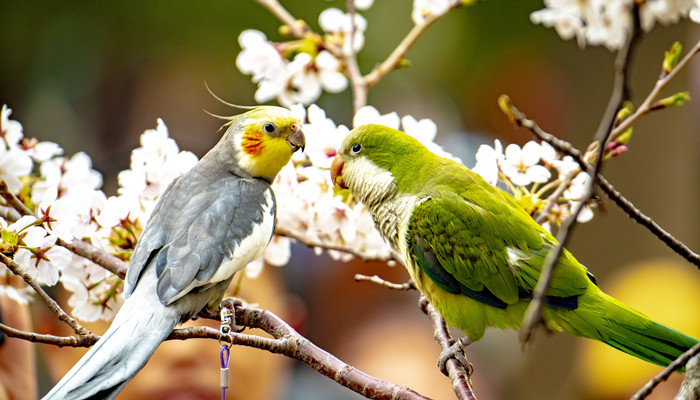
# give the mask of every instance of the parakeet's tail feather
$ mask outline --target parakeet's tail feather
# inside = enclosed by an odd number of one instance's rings
[[[639,312],[602,292],[587,294],[583,295],[589,298],[579,302],[579,309],[570,311],[566,323],[557,318],[557,322],[563,322],[561,327],[573,334],[599,340],[619,350],[646,361],[662,366],[666,366],[697,343],[698,340],[655,322]]]
[[[143,367],[157,347],[170,333],[179,321],[179,316],[173,309],[162,306],[158,301],[150,302],[139,301],[137,293],[126,301],[110,327],[102,337],[43,399],[47,400],[98,399],[113,399],[127,382]],[[150,318],[127,318],[131,313],[150,314]],[[144,304],[153,304],[152,309],[144,310]]]

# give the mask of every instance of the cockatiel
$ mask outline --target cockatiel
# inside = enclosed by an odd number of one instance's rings
[[[106,333],[47,395],[44,399],[112,399],[145,364],[157,347],[170,333],[177,324],[186,321],[205,308],[216,309],[235,273],[262,254],[274,233],[276,210],[275,197],[270,185],[281,168],[289,162],[293,153],[306,145],[298,118],[285,108],[262,106],[232,117],[222,138],[192,169],[172,183],[159,199],[134,250],[126,276],[125,287],[126,300]]]
[[[368,208],[380,233],[402,257],[414,284],[451,326],[459,328],[473,341],[479,340],[487,327],[519,329],[547,254],[556,244],[555,239],[539,225],[505,192],[490,185],[477,174],[459,163],[437,156],[405,133],[379,125],[364,125],[352,130],[343,141],[331,169],[332,180],[338,185],[347,189]],[[699,341],[657,323],[601,291],[592,275],[565,249],[548,288],[543,318],[550,327],[575,335],[595,339],[648,362],[665,366]]]

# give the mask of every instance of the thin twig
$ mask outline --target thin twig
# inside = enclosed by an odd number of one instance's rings
[[[74,238],[72,242],[67,242],[59,238],[56,242],[60,246],[64,247],[72,252],[89,260],[99,265],[123,279],[125,278],[128,264],[118,258],[95,246],[94,246],[87,242]]]
[[[432,24],[450,11],[456,8],[462,4],[462,0],[451,1],[449,10],[442,14],[434,14],[428,15],[422,23],[415,24],[406,36],[387,58],[380,64],[374,67],[372,71],[363,78],[365,85],[369,88],[377,84],[387,74],[400,67],[403,60],[409,49],[415,44],[418,39]]]
[[[698,354],[700,354],[700,343],[698,343],[680,356],[670,364],[662,371],[656,375],[639,390],[630,400],[641,400],[646,398],[654,389],[654,388],[667,379],[675,371],[687,363],[689,359]]]
[[[35,214],[15,196],[9,189],[5,181],[0,178],[0,195],[7,201],[8,205],[17,210],[20,214],[24,216],[29,215],[33,215]]]
[[[36,343],[41,343],[54,345],[60,347],[89,347],[95,344],[99,340],[100,336],[90,332],[76,336],[57,336],[46,334],[42,334],[31,332],[22,331],[0,323],[0,331],[8,336]]]
[[[574,227],[578,216],[586,202],[590,200],[594,193],[598,174],[602,166],[602,157],[605,148],[604,144],[611,133],[616,114],[621,105],[628,90],[628,72],[632,51],[638,39],[640,30],[639,7],[636,2],[632,10],[634,22],[625,43],[618,53],[615,62],[615,72],[614,87],[605,112],[593,141],[599,144],[592,168],[586,170],[592,178],[588,180],[583,192],[583,196],[575,205],[570,216],[563,223],[556,237],[558,243],[546,256],[540,276],[533,292],[532,299],[526,310],[522,328],[519,332],[520,341],[524,344],[528,342],[541,322],[546,293],[559,259]]]
[[[303,38],[310,29],[307,24],[300,20],[295,19],[277,0],[254,0],[267,9],[284,24],[289,27],[291,33],[294,37]]]
[[[379,285],[385,287],[396,290],[404,291],[409,290],[413,290],[417,289],[411,281],[400,284],[394,283],[383,279],[376,275],[370,276],[365,275],[361,274],[356,274],[354,277],[355,281],[366,281],[374,283]]]
[[[549,196],[545,205],[539,215],[535,220],[539,225],[546,221],[549,213],[562,195],[570,186],[574,178],[580,170],[576,170],[571,171],[561,179],[558,186],[554,192]]]
[[[15,261],[4,254],[0,253],[0,261],[8,267],[12,273],[21,277],[40,297],[54,313],[56,313],[59,319],[70,326],[74,332],[80,335],[90,334],[90,332],[82,326],[62,309],[55,300],[53,300],[33,278],[22,270],[20,266]]]
[[[470,382],[469,375],[463,366],[454,358],[451,358],[446,361],[446,368],[456,396],[459,400],[477,400]],[[424,296],[422,296],[419,303],[421,308],[430,318],[435,329],[434,336],[440,347],[443,352],[448,350],[453,345],[454,341],[450,334],[446,324],[442,317],[432,306]]]
[[[642,104],[638,107],[636,111],[621,122],[612,132],[610,137],[612,141],[621,135],[643,116],[649,113],[654,107],[654,103],[661,93],[680,72],[688,65],[692,58],[700,52],[700,41],[698,41],[692,49],[679,62],[668,74],[660,78],[656,83],[654,87]]]
[[[303,236],[292,231],[277,225],[275,229],[275,235],[291,238],[311,248],[321,248],[325,250],[332,250],[346,253],[362,259],[366,261],[379,261],[386,262],[393,261],[401,263],[403,261],[393,252],[387,256],[380,255],[374,256],[367,256],[366,254],[362,254],[346,246],[332,244],[313,241]]]
[[[646,228],[675,252],[696,266],[700,267],[700,255],[693,251],[689,247],[662,228],[650,217],[646,215],[629,200],[622,195],[602,174],[597,174],[598,183],[604,193],[632,219]],[[582,170],[588,170],[591,166],[585,159],[583,154],[570,143],[542,130],[534,121],[527,118],[525,114],[512,105],[507,96],[503,96],[498,102],[514,124],[527,128],[538,138],[548,143],[558,150],[572,157],[579,165]]]

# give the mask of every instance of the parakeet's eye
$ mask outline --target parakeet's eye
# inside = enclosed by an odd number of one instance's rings
[[[269,122],[267,122],[263,125],[263,129],[268,133],[273,133],[277,131],[277,127],[273,123]]]
[[[352,145],[351,149],[351,153],[354,155],[358,154],[363,148],[361,144],[356,143]]]

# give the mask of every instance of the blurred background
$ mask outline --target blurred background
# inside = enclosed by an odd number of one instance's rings
[[[201,156],[218,141],[220,121],[202,111],[226,115],[232,112],[209,94],[204,82],[220,97],[235,104],[254,104],[255,85],[235,67],[240,32],[250,28],[264,31],[271,40],[280,40],[277,19],[251,0],[72,2],[0,1],[0,102],[13,109],[12,118],[23,123],[25,136],[60,143],[68,156],[85,150],[104,177],[106,195],[116,194],[116,174],[129,166],[131,150],[138,146],[139,135],[162,117],[180,147]],[[563,41],[553,30],[531,24],[528,14],[544,7],[540,0],[484,1],[452,12],[432,26],[407,55],[411,67],[394,72],[369,92],[369,103],[381,111],[432,119],[438,124],[438,140],[471,167],[479,143],[524,143],[532,138],[527,131],[513,129],[498,109],[496,98],[507,93],[516,106],[550,132],[585,149],[597,127],[611,91],[613,53],[601,47],[580,49],[574,41]],[[403,270],[380,263],[337,263],[297,245],[289,266],[267,270],[258,283],[250,283],[245,299],[276,311],[314,343],[365,372],[409,387],[436,400],[454,398],[450,383],[434,366],[439,353],[428,318],[419,311],[416,292],[397,292],[352,280],[355,273],[376,274],[398,283],[409,278]],[[475,366],[474,385],[479,399],[626,399],[660,369],[599,345],[563,334],[541,334],[522,352],[515,333],[491,329],[483,340],[469,347],[468,357]],[[568,249],[597,276],[601,288],[655,319],[700,338],[700,273],[604,198],[595,220],[577,227]],[[606,164],[605,175],[627,198],[692,249],[700,250],[700,161],[700,117],[696,101],[684,106],[645,117],[637,126],[628,153]],[[359,399],[356,395],[301,364],[263,352],[234,348],[230,356],[240,372],[231,379],[252,391],[229,390],[232,399]],[[159,373],[186,367],[202,375],[191,384],[218,389],[218,344],[212,341],[193,351],[181,342],[168,344],[173,359],[152,360],[141,375],[146,382],[167,381],[168,389],[139,392],[136,381],[118,398],[216,398],[217,392],[176,387],[174,378],[157,379]],[[363,13],[369,23],[359,61],[364,74],[384,59],[411,28],[411,1],[382,0]],[[639,104],[654,85],[664,53],[676,39],[688,49],[700,38],[700,29],[688,21],[672,27],[658,26],[641,40],[631,70],[633,100]],[[44,394],[68,366],[67,350],[38,346],[39,392]],[[345,1],[289,1],[282,5],[318,31],[317,14],[329,7],[345,8]],[[352,118],[351,93],[325,94],[317,103],[338,123],[349,125]],[[694,61],[665,94],[689,89],[693,98],[700,98],[700,61]],[[675,376],[651,398],[671,398],[681,380]],[[43,333],[52,329],[41,310],[34,310],[36,329]]]

